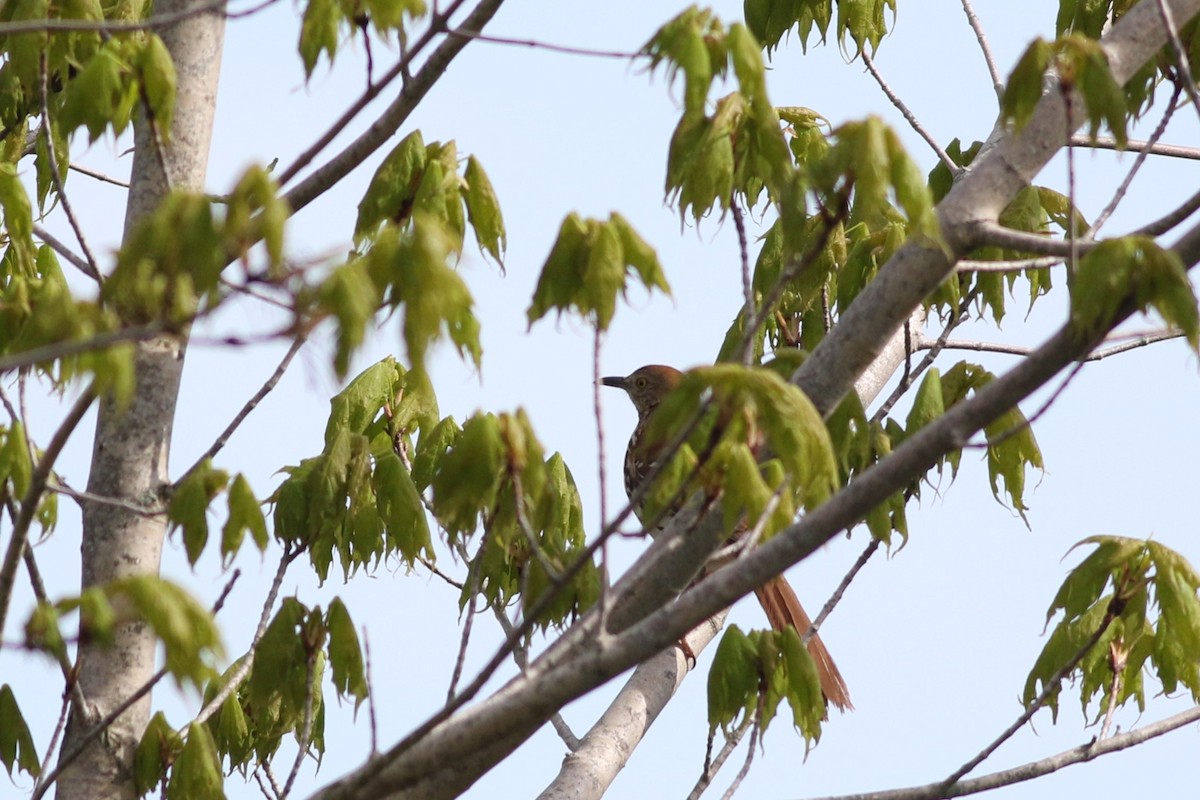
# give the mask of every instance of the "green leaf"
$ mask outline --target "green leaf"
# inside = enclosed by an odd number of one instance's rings
[[[708,678],[708,714],[710,730],[715,730],[718,726],[727,732],[737,722],[738,718],[755,707],[759,682],[757,646],[735,625],[730,625],[723,634],[715,654]]]
[[[312,73],[322,52],[327,52],[331,65],[335,57],[338,44],[339,26],[343,18],[341,4],[335,0],[310,0],[304,10],[298,48],[304,64],[306,79],[311,78]]]
[[[189,564],[194,566],[202,552],[208,537],[207,510],[213,499],[228,484],[228,473],[222,470],[212,469],[211,460],[205,460],[202,464],[184,476],[175,488],[168,509],[168,518],[172,524],[181,527]]]
[[[367,327],[372,321],[382,301],[382,295],[363,259],[353,259],[346,264],[333,270],[317,289],[319,305],[333,315],[337,322],[336,348],[334,358],[334,369],[339,377],[343,377],[349,369],[351,357],[362,344],[365,339]]]
[[[498,200],[490,181],[476,157],[472,155],[468,159],[467,167],[464,174],[465,184],[463,192],[469,219],[481,248],[490,255],[498,263],[502,263],[507,244],[505,228]]]
[[[1004,119],[1012,121],[1018,130],[1028,122],[1043,92],[1043,77],[1050,63],[1054,51],[1051,45],[1039,37],[1030,44],[1018,61],[1006,84],[1001,106]]]
[[[1089,251],[1080,262],[1071,297],[1071,319],[1088,336],[1098,336],[1109,330],[1119,310],[1127,303],[1143,313],[1152,308],[1160,314],[1166,323],[1182,330],[1194,351],[1200,346],[1200,315],[1197,310],[1197,302],[1183,264],[1173,251],[1165,250],[1148,237],[1130,236],[1101,243]]]
[[[564,219],[557,239],[542,269],[527,316],[531,325],[552,310],[560,312],[574,310],[601,330],[607,329],[615,312],[617,295],[626,296],[631,275],[635,275],[648,291],[656,289],[669,294],[669,289],[654,251],[633,229],[626,219],[615,213],[606,221],[583,219],[573,213]]]
[[[150,720],[136,748],[133,767],[135,790],[140,797],[154,790],[163,782],[171,765],[175,763],[184,747],[184,741],[167,720],[163,712],[158,711]]]
[[[228,497],[228,517],[222,533],[221,552],[223,562],[227,567],[240,548],[245,534],[248,530],[260,552],[265,552],[269,539],[264,516],[260,505],[244,475],[239,472],[230,486]]]
[[[894,21],[896,10],[896,0],[838,0],[837,30],[839,39],[844,45],[847,34],[854,41],[856,48],[854,55],[860,54],[868,44],[872,52],[876,50],[887,31],[884,15],[885,8],[891,10]]]
[[[14,693],[8,683],[0,686],[0,761],[4,764],[10,779],[14,765],[35,779],[40,775],[40,763],[31,734],[18,706]]]
[[[13,255],[16,271],[24,275],[33,276],[35,262],[32,238],[32,212],[29,200],[17,174],[15,164],[0,164],[0,207],[3,211],[4,219],[4,230],[11,244],[10,251]]]
[[[331,409],[325,432],[325,443],[327,448],[339,433],[365,434],[385,406],[394,405],[398,391],[403,386],[404,370],[392,357],[387,357],[359,373],[341,392],[330,399]]]
[[[358,215],[355,227],[355,239],[359,240],[375,230],[384,221],[402,222],[410,217],[414,200],[426,167],[426,148],[420,130],[415,130],[397,144],[376,170],[358,207]]]
[[[919,387],[906,421],[906,432],[911,434],[933,421],[939,418],[945,413],[940,372],[935,368],[931,368],[926,373]]]
[[[152,111],[155,123],[164,139],[169,139],[175,103],[176,89],[176,74],[173,61],[165,45],[158,35],[149,33],[144,40],[144,45],[137,54],[134,65],[140,76],[144,93],[144,101]]]
[[[171,775],[164,794],[165,800],[225,800],[224,785],[220,760],[210,731],[205,725],[193,723],[189,725],[187,740],[171,770]]]
[[[328,654],[334,687],[340,696],[353,696],[356,710],[368,694],[362,651],[354,625],[345,606],[340,599],[335,598],[331,603],[327,615],[327,623],[329,631]]]
[[[12,495],[17,498],[23,498],[29,486],[32,474],[32,463],[30,459],[30,451],[23,424],[15,419],[7,431],[0,430],[4,434],[3,445],[0,449],[0,485],[6,480],[12,481]]]
[[[457,440],[439,461],[432,482],[434,512],[450,534],[468,533],[475,528],[477,516],[481,509],[490,508],[495,502],[505,461],[505,450],[498,419],[491,414],[481,415],[477,414],[466,421]]]
[[[180,684],[186,680],[199,688],[214,673],[210,662],[224,655],[219,632],[209,611],[175,583],[153,576],[138,576],[117,581],[104,588],[111,598],[122,598],[130,600],[139,618],[147,622],[163,646],[165,667]]]
[[[423,554],[431,560],[434,556],[430,530],[421,498],[410,474],[395,453],[389,453],[377,459],[373,479],[373,484],[378,504],[378,514],[385,524],[390,545],[398,551],[405,562],[411,566]]]
[[[130,50],[137,47],[131,40],[114,38],[106,42],[101,48],[66,85],[58,118],[64,134],[70,134],[81,125],[87,126],[90,141],[96,141],[110,126],[114,134],[121,134],[129,124],[138,93],[133,70],[129,62]]]

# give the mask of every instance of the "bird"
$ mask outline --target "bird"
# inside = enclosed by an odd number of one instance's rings
[[[638,413],[638,419],[627,446],[624,463],[624,486],[629,497],[633,498],[655,465],[665,445],[661,442],[650,441],[645,436],[650,418],[664,397],[681,382],[684,373],[670,366],[652,364],[640,368],[625,377],[613,376],[600,379],[604,385],[624,390]],[[787,579],[781,574],[755,590],[755,594],[773,629],[781,632],[791,626],[801,636],[811,628],[811,621]],[[844,712],[853,708],[846,683],[819,635],[814,634],[807,643],[808,651],[816,666],[823,694],[827,702]],[[642,509],[636,506],[633,511],[642,519]],[[663,529],[659,527],[648,532],[653,536]],[[746,532],[744,527],[733,535]]]

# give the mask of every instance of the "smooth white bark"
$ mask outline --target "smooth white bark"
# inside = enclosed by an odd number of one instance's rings
[[[141,218],[154,209],[171,187],[203,189],[214,115],[225,20],[220,13],[192,16],[160,32],[176,66],[178,89],[171,138],[160,147],[153,130],[140,118],[135,127],[135,151],[125,223],[126,237]],[[108,397],[101,401],[87,491],[141,505],[157,505],[163,488],[169,487],[168,458],[184,352],[182,337],[166,336],[136,343],[136,391],[130,407],[119,410]],[[137,623],[118,628],[111,648],[82,643],[78,657],[80,686],[91,707],[85,712],[73,707],[61,753],[71,753],[94,721],[118,705],[149,680],[155,671],[156,640],[146,625]],[[134,575],[158,574],[166,520],[142,517],[112,505],[86,503],[83,516],[82,587],[87,588]],[[58,779],[59,800],[135,797],[131,768],[133,751],[150,716],[149,694],[120,716],[102,737],[96,737]],[[204,4],[203,0],[159,0],[155,5],[156,14],[184,11]]]

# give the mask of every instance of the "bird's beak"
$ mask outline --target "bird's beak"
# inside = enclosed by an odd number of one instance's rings
[[[618,376],[601,377],[601,381],[602,385],[623,389],[625,388],[625,378]]]

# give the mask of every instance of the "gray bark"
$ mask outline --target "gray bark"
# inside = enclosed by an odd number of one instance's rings
[[[141,118],[135,125],[135,151],[125,225],[126,238],[140,219],[154,209],[171,187],[202,189],[207,167],[225,23],[223,15],[210,13],[189,17],[160,33],[175,63],[178,79],[177,99],[170,140],[163,143],[160,155],[152,128]],[[168,457],[185,346],[184,337],[164,336],[135,344],[136,389],[130,407],[119,410],[109,397],[101,401],[87,491],[137,504],[156,504],[169,482]],[[111,648],[82,643],[78,655],[80,684],[90,708],[73,708],[63,743],[62,754],[75,750],[95,719],[103,716],[145,684],[155,672],[156,639],[145,624],[135,623],[118,628]],[[142,517],[112,505],[86,503],[83,516],[82,585],[84,589],[135,575],[158,574],[166,520]],[[149,693],[119,717],[103,736],[94,738],[79,757],[60,775],[57,792],[60,800],[135,797],[131,768],[133,751],[150,716]],[[154,6],[158,14],[184,11],[204,3],[194,0],[160,0]]]

